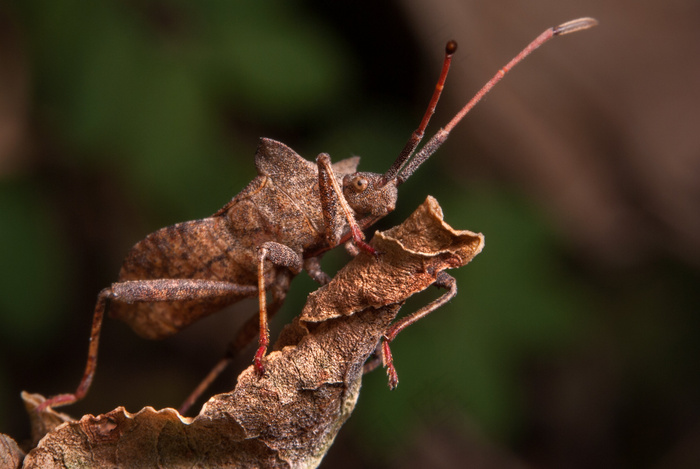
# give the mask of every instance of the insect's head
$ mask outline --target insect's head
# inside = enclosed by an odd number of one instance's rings
[[[414,155],[417,146],[423,137],[425,129],[434,111],[446,78],[452,56],[458,47],[455,41],[449,41],[445,49],[446,53],[442,72],[427,111],[418,129],[416,129],[396,160],[385,174],[379,174],[364,172],[358,172],[347,175],[343,178],[343,193],[350,206],[359,213],[376,217],[382,217],[394,210],[397,198],[397,187],[401,184],[436,150],[442,142],[434,143],[435,137],[425,145],[423,149]]]
[[[367,172],[357,172],[343,177],[343,194],[348,203],[357,213],[379,217],[382,217],[394,210],[397,198],[397,185],[393,183],[389,184],[385,183],[384,176],[379,174]]]

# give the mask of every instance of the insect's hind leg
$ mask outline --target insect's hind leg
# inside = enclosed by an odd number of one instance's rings
[[[42,403],[37,408],[38,413],[49,407],[57,407],[72,404],[83,398],[87,393],[92,383],[97,363],[100,334],[105,313],[110,302],[131,303],[188,300],[205,300],[213,298],[251,296],[257,291],[257,287],[237,285],[229,282],[192,279],[157,279],[153,280],[137,280],[114,283],[110,288],[106,288],[99,293],[94,313],[90,336],[87,361],[83,376],[75,392],[53,396]]]
[[[37,407],[37,412],[41,412],[49,407],[57,407],[71,404],[81,399],[86,395],[93,380],[97,361],[100,334],[106,308],[113,295],[111,288],[105,288],[99,293],[95,308],[89,341],[89,348],[87,361],[83,376],[75,392],[74,393],[60,394],[47,399]]]

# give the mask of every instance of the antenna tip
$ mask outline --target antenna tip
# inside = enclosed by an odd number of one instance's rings
[[[583,30],[588,29],[597,25],[599,23],[595,18],[585,17],[566,22],[554,28],[553,29],[553,35],[564,35]]]
[[[445,49],[446,55],[452,55],[456,52],[457,48],[457,42],[453,40],[451,40],[447,42]]]

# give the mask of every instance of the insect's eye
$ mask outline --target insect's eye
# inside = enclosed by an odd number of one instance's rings
[[[351,184],[354,189],[358,192],[362,192],[367,188],[369,184],[368,180],[363,177],[359,176],[355,176],[351,181]]]

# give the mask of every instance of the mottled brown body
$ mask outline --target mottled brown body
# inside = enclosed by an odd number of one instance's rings
[[[40,408],[70,404],[82,398],[90,387],[96,366],[100,330],[105,310],[113,317],[124,321],[141,336],[152,339],[167,338],[200,319],[244,298],[258,296],[260,306],[259,325],[248,322],[233,340],[230,351],[241,350],[259,330],[259,347],[254,360],[259,373],[264,373],[263,359],[269,345],[268,314],[274,314],[283,302],[293,276],[305,269],[318,283],[326,283],[330,278],[321,271],[318,256],[339,243],[352,238],[357,247],[375,255],[376,251],[365,243],[361,229],[394,209],[397,195],[397,183],[378,174],[356,172],[358,156],[331,164],[328,154],[320,153],[315,164],[304,159],[282,143],[263,137],[255,155],[258,176],[240,193],[209,218],[176,224],[150,234],[131,249],[122,266],[117,282],[100,292],[94,313],[87,364],[83,377],[75,393],[54,396],[43,403]],[[272,302],[268,308],[266,294],[269,290]],[[358,225],[356,216],[363,216]]]
[[[163,228],[149,235],[132,248],[124,261],[118,278],[118,282],[154,279],[195,279],[223,281],[242,286],[256,287],[258,282],[257,249],[266,242],[272,241],[285,245],[301,257],[307,252],[330,249],[325,237],[326,229],[319,190],[317,165],[304,159],[284,144],[268,139],[262,139],[255,160],[259,175],[240,193],[211,217],[182,223]],[[110,316],[126,321],[140,336],[151,339],[159,339],[172,335],[206,315],[213,313],[244,298],[255,296],[258,290],[252,289],[206,299],[126,303],[112,300],[109,310]],[[289,269],[266,262],[264,271],[265,287],[271,288],[273,304],[277,306],[282,302],[292,276]],[[360,158],[353,157],[332,165],[334,174],[341,184],[345,175],[355,172]],[[338,239],[348,228],[347,223],[338,212],[335,223]]]
[[[74,393],[57,395],[45,401],[39,409],[73,403],[84,396],[91,385],[96,365],[100,330],[105,311],[129,324],[139,335],[149,338],[163,338],[173,334],[199,319],[241,299],[258,295],[259,307],[259,345],[254,361],[258,374],[264,374],[263,360],[270,342],[267,321],[269,312],[274,314],[284,300],[292,277],[304,269],[319,283],[327,283],[330,279],[320,268],[318,256],[338,244],[352,239],[353,245],[347,245],[352,255],[364,250],[378,258],[380,253],[365,242],[362,230],[393,210],[397,199],[397,189],[429,155],[422,151],[415,156],[419,161],[407,164],[419,144],[442,91],[456,43],[452,41],[447,45],[443,68],[425,116],[385,175],[355,171],[360,158],[354,157],[332,164],[328,154],[319,153],[315,164],[302,158],[283,143],[262,138],[254,159],[259,174],[245,189],[211,217],[166,227],[148,236],[132,248],[123,265],[117,282],[100,292],[94,312],[87,363],[82,380]],[[248,321],[233,341],[230,350],[235,352],[250,340],[255,326]],[[268,309],[266,293],[269,289],[272,301]],[[439,147],[433,142],[429,150]]]
[[[27,456],[25,467],[64,468],[70,464],[94,467],[253,467],[308,468],[317,466],[357,404],[365,361],[398,325],[438,308],[437,302],[394,322],[403,301],[435,284],[457,290],[446,270],[466,265],[483,248],[483,237],[477,233],[454,229],[444,222],[441,209],[434,199],[430,198],[399,227],[376,233],[370,244],[384,253],[379,263],[370,255],[360,254],[348,263],[333,280],[310,296],[301,315],[285,328],[267,359],[265,376],[261,378],[252,365],[240,374],[234,391],[211,397],[196,417],[187,420],[170,408],[158,411],[148,407],[133,415],[121,407],[102,415],[85,415],[76,422],[50,409],[34,418],[33,437],[38,444]],[[26,405],[36,407],[42,396],[23,394]],[[449,355],[433,350],[438,360],[451,360]],[[345,301],[348,291],[356,292],[349,302]]]
[[[254,360],[258,375],[264,375],[263,359],[269,344],[266,290],[271,290],[272,302],[269,309],[273,314],[285,298],[291,277],[304,269],[319,283],[327,283],[330,279],[321,271],[317,256],[340,243],[352,239],[351,253],[366,252],[378,259],[381,252],[364,242],[362,230],[393,210],[397,199],[397,190],[445,141],[452,130],[478,101],[516,64],[551,38],[590,28],[598,23],[593,18],[582,18],[546,30],[497,73],[462,109],[448,124],[437,132],[420,150],[416,151],[442,92],[453,54],[458,46],[454,41],[447,42],[442,70],[427,109],[419,125],[385,174],[356,172],[358,158],[351,158],[332,165],[327,154],[321,153],[314,164],[305,160],[283,144],[263,138],[254,159],[259,175],[238,195],[210,218],[178,224],[155,232],[132,248],[121,270],[118,282],[100,292],[94,314],[86,369],[76,392],[52,397],[39,406],[39,412],[46,407],[69,404],[82,398],[91,384],[96,363],[100,328],[105,310],[109,310],[112,316],[124,320],[143,337],[156,338],[169,336],[197,320],[243,298],[258,295],[259,305],[259,347]],[[388,344],[401,329],[422,316],[413,314],[411,321],[401,323],[386,334],[385,355],[389,353]],[[455,281],[445,274],[435,278],[436,285],[450,289],[449,296],[456,293]],[[251,329],[249,321],[232,344],[234,349],[245,343]]]

